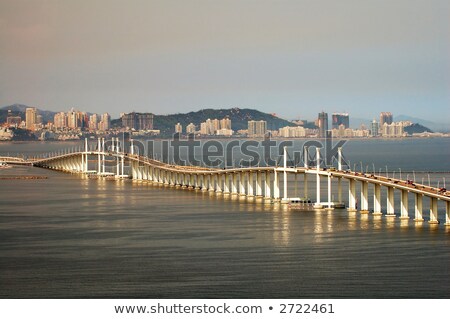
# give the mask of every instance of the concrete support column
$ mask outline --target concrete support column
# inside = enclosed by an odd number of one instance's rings
[[[401,214],[400,219],[409,219],[408,212],[408,191],[406,190],[402,190],[401,193]]]
[[[130,166],[131,170],[131,175],[133,180],[137,178],[136,171],[136,166],[134,161],[132,161]]]
[[[276,170],[272,171],[274,172],[273,191],[273,197],[275,200],[279,200],[280,197],[279,182],[278,172]]]
[[[138,164],[140,163],[137,163],[136,167],[137,167],[138,180],[142,180],[143,178],[143,172],[142,168],[144,168]]]
[[[361,184],[361,208],[360,212],[363,213],[367,213],[369,212],[368,207],[368,182],[364,181],[362,181]]]
[[[262,172],[258,171],[256,173],[256,195],[257,197],[261,197],[262,195]]]
[[[305,145],[304,148],[304,168],[308,169],[308,149]]]
[[[450,226],[450,201],[446,201],[446,219],[445,224],[446,226]]]
[[[283,199],[286,203],[288,198],[287,189],[287,179],[288,181],[287,172],[287,149],[285,146],[283,149],[284,156],[283,157],[283,164],[284,168],[283,175]]]
[[[105,140],[106,139],[102,138],[102,153],[103,151],[102,158],[102,173],[105,173],[105,153],[104,155],[105,149]]]
[[[232,177],[231,184],[232,194],[238,194],[238,173],[232,173]]]
[[[340,177],[338,177],[338,202],[341,203],[343,202],[342,195],[342,178]]]
[[[200,189],[200,178],[198,174],[195,175],[195,179],[194,183],[195,181],[194,188],[196,189]]]
[[[179,175],[175,172],[170,172],[171,180],[171,185],[176,186],[178,182],[178,176],[176,175]]]
[[[349,179],[349,204],[348,211],[355,211],[357,210],[356,197],[356,181],[353,179]]]
[[[239,193],[241,196],[245,196],[246,195],[245,192],[245,177],[246,173],[245,172],[241,172],[240,174]]]
[[[373,214],[376,215],[381,215],[381,185],[379,184],[374,184],[374,210]]]
[[[153,182],[155,179],[154,172],[154,168],[153,166],[149,166],[149,180]]]
[[[97,174],[100,174],[101,172],[101,140],[102,139],[98,138],[98,150],[97,148],[98,156],[98,167]]]
[[[328,175],[327,178],[327,189],[328,193],[327,191],[328,199],[328,209],[331,209],[332,207],[331,189],[331,175]]]
[[[315,206],[318,207],[322,206],[321,205],[321,199],[320,176],[319,174],[320,170],[320,148],[316,148],[316,202]]]
[[[421,194],[416,193],[415,196],[415,218],[414,220],[418,222],[422,222],[424,220],[423,217],[423,195]]]
[[[254,185],[253,187],[254,179],[254,173],[250,171],[247,176],[247,196],[252,197],[254,196]]]
[[[146,165],[145,166],[145,178],[147,181],[151,179],[150,174],[150,166]]]
[[[89,149],[88,142],[87,138],[85,138],[85,163],[84,161],[85,165],[83,169],[85,173],[86,172],[89,170],[88,167],[88,153]]]
[[[385,216],[391,217],[395,217],[394,210],[394,188],[390,187],[388,187],[387,192],[387,215]]]
[[[309,195],[308,184],[308,175],[305,171],[304,176],[304,199],[308,199]]]
[[[316,176],[316,205],[320,205],[321,201],[321,195],[320,178],[319,172],[317,169]]]
[[[215,191],[219,193],[222,193],[222,188],[223,174],[216,174],[214,175],[215,183]]]
[[[265,189],[264,194],[265,198],[271,198],[272,194],[271,193],[271,173],[270,171],[266,171],[265,176]]]
[[[430,218],[429,223],[432,224],[438,224],[438,210],[437,199],[435,198],[430,198]]]
[[[208,177],[208,189],[210,192],[214,192],[215,190],[215,179],[213,175],[209,174]]]
[[[226,173],[224,177],[224,183],[223,190],[224,194],[229,194],[230,192],[230,178],[231,174]]]
[[[169,173],[168,171],[162,170],[163,175],[164,179],[164,184],[168,185],[169,183],[170,185],[169,178],[170,178]]]
[[[200,188],[200,191],[203,187],[203,175],[199,174],[201,175],[197,175],[197,186],[199,190]]]
[[[201,175],[201,188],[203,191],[207,191],[207,179],[206,175]]]

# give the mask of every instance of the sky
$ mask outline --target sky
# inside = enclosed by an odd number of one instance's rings
[[[433,121],[450,123],[450,0],[282,0],[127,0],[0,0],[0,106],[18,103],[54,111],[66,111],[73,107],[79,110],[99,113],[108,112],[115,118],[122,112],[151,112],[157,114],[181,113],[206,108],[253,108],[289,119],[316,119],[319,112],[349,112],[351,117],[377,119],[381,111],[389,111],[396,115],[404,114]]]

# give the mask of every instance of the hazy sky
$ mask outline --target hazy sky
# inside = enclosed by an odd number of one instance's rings
[[[0,0],[0,106],[21,103],[51,110],[68,110],[71,106],[83,111],[110,112],[115,118],[120,112],[145,111],[162,114],[211,108],[248,107],[275,113],[288,119],[299,118],[314,119],[322,109],[329,113],[347,111],[354,117],[374,118],[383,110],[443,122],[450,122],[450,1],[444,0],[215,0],[127,0],[27,0]]]

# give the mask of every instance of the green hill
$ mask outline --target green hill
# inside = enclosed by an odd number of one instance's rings
[[[175,125],[179,123],[185,128],[188,124],[193,123],[199,128],[201,122],[204,122],[208,119],[219,119],[228,118],[231,120],[232,130],[237,131],[243,129],[248,129],[248,120],[262,120],[267,121],[267,128],[270,130],[276,130],[285,126],[296,126],[289,121],[279,118],[273,115],[262,112],[252,109],[247,109],[233,108],[231,109],[204,109],[196,112],[182,113],[167,115],[154,115],[154,128],[161,130],[161,133],[165,135],[173,133]]]
[[[409,126],[405,127],[404,126],[404,131],[409,134],[419,133],[428,132],[432,132],[430,129],[420,124],[416,123],[413,124]]]
[[[22,120],[25,120],[25,116],[26,108],[30,107],[22,104],[12,104],[14,105],[5,106],[1,108],[0,109],[0,123],[6,122],[6,119],[8,115],[15,116],[21,116]],[[53,122],[56,112],[37,109],[38,114],[42,116],[43,122],[43,123],[52,122]]]

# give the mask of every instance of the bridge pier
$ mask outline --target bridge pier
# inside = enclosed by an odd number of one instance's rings
[[[401,214],[400,219],[409,219],[408,212],[408,191],[406,190],[401,190]]]
[[[256,173],[256,196],[258,197],[262,197],[262,186],[263,188],[262,181],[262,172],[258,171]]]
[[[368,182],[364,181],[362,181],[361,184],[361,208],[360,213],[365,214],[369,213],[368,204]]]
[[[332,205],[331,190],[331,177],[330,173],[327,177],[327,189],[328,205],[327,209],[332,209],[331,203]]]
[[[211,174],[209,174],[208,177],[208,191],[211,192],[215,192],[215,186],[214,184],[215,180],[213,175]]]
[[[230,192],[230,174],[225,174],[224,178],[223,191],[224,194],[229,194]]]
[[[388,187],[387,192],[387,212],[386,216],[388,217],[395,218],[394,209],[394,188],[390,187]]]
[[[338,184],[338,203],[342,203],[343,202],[342,197],[342,178],[340,177],[337,178]]]
[[[420,222],[424,221],[423,216],[423,195],[421,194],[416,193],[415,196],[415,217],[414,221],[419,222]]]
[[[278,172],[274,169],[273,174],[274,174],[273,189],[273,198],[275,201],[279,201],[280,197],[279,184]]]
[[[438,210],[437,199],[435,198],[430,198],[430,218],[429,223],[432,224],[437,224],[439,223],[438,218]]]
[[[192,178],[193,184],[193,189],[197,189],[198,191],[199,187],[199,175],[197,174],[193,174]]]
[[[219,193],[223,193],[223,186],[222,188],[223,180],[223,175],[221,174],[214,174],[215,184],[215,192]]]
[[[304,177],[304,198],[305,200],[308,199],[309,195],[308,184],[308,175],[305,170]]]
[[[381,185],[379,184],[374,184],[374,210],[373,214],[376,215],[382,215],[381,208]]]
[[[349,204],[348,211],[350,212],[354,212],[357,210],[356,203],[356,181],[353,179],[349,179]]]
[[[253,177],[254,179],[254,173],[251,171],[249,171],[247,177],[247,196],[250,197],[254,197],[254,182]]]
[[[450,201],[446,201],[446,220],[445,224],[446,226],[450,226]]]
[[[239,184],[239,194],[240,196],[244,196],[246,195],[245,190],[245,173],[243,172],[240,173]]]
[[[266,200],[271,200],[271,175],[270,171],[266,171],[265,174],[265,187],[264,196]]]

